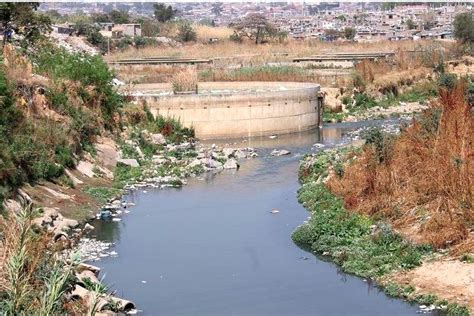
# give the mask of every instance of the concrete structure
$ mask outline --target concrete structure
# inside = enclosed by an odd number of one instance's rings
[[[138,101],[146,104],[155,116],[159,114],[168,117],[173,117],[182,121],[185,126],[194,128],[197,137],[203,139],[226,138],[261,136],[298,132],[316,128],[321,125],[323,98],[320,93],[319,85],[306,83],[284,82],[208,82],[199,84],[200,94],[172,95],[170,86],[165,84],[142,84],[136,86],[137,93],[132,94]]]

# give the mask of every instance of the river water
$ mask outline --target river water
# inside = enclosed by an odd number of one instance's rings
[[[305,153],[314,152],[313,144],[320,142],[331,147],[344,141],[346,133],[359,127],[356,123],[327,125],[323,130],[283,136],[276,139],[262,138],[250,139],[239,145],[257,147],[259,158],[242,161],[239,171],[225,171],[190,180],[189,184],[179,189],[137,191],[125,198],[137,204],[119,222],[95,222],[96,230],[92,233],[100,240],[115,243],[116,258],[106,258],[92,264],[100,266],[105,274],[104,281],[117,291],[118,295],[135,302],[144,315],[416,315],[417,307],[400,300],[392,299],[365,280],[340,272],[337,266],[300,249],[291,240],[291,232],[310,215],[297,201],[298,180],[297,175],[299,161]],[[269,154],[273,148],[290,150],[292,155],[274,158]],[[280,210],[278,214],[269,213],[274,209]]]

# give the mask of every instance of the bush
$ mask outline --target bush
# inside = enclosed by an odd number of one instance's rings
[[[184,22],[184,23],[180,25],[178,35],[179,40],[185,42],[195,41],[197,37],[197,35],[191,24],[187,22]]]
[[[104,126],[110,130],[117,126],[115,115],[118,113],[122,105],[123,99],[116,91],[112,83],[114,76],[106,64],[100,56],[91,56],[86,54],[70,53],[63,49],[48,48],[41,50],[39,54],[31,57],[35,63],[37,72],[47,76],[56,82],[67,80],[75,81],[80,83],[80,87],[77,92],[86,106],[93,108],[99,107]],[[66,88],[63,93],[73,93]],[[65,100],[63,95],[62,102]]]
[[[447,73],[441,73],[438,82],[439,86],[451,90],[456,86],[457,82],[457,77],[455,74]]]

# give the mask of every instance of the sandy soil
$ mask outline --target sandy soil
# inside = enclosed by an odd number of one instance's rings
[[[444,259],[439,261],[427,262],[417,268],[392,277],[395,282],[408,285],[409,284],[415,287],[417,293],[426,294],[436,294],[437,296],[450,302],[455,302],[459,304],[468,305],[471,310],[474,310],[474,263],[468,263],[453,259]]]

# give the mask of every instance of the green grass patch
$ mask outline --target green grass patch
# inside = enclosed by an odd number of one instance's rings
[[[88,193],[102,203],[105,203],[111,199],[118,196],[120,194],[121,194],[122,190],[112,187],[86,187],[85,189],[84,187],[84,192]]]

